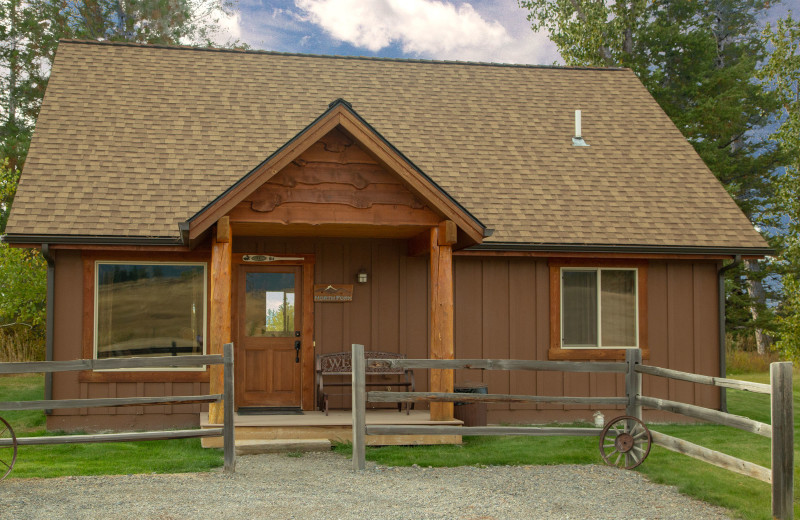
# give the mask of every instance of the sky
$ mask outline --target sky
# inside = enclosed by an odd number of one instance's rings
[[[526,18],[527,11],[518,7],[517,0],[234,0],[233,12],[220,20],[223,31],[215,39],[222,43],[232,38],[248,44],[254,49],[296,53],[349,55],[530,64],[563,64],[555,45],[549,41],[546,31],[534,32]],[[764,21],[784,16],[795,0],[784,0],[773,5]]]
[[[516,0],[473,0],[469,2],[448,0],[238,0],[233,15],[221,20],[226,32],[255,49],[303,53],[349,55],[533,64],[552,64],[561,61],[555,45],[550,42],[546,33],[532,31],[524,10],[518,7]]]

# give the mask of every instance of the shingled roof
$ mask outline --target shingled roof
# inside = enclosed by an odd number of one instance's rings
[[[377,132],[494,233],[484,244],[492,247],[525,248],[613,246],[631,250],[653,248],[711,248],[723,251],[766,250],[767,244],[630,70],[541,67],[369,58],[336,57],[63,41],[60,45],[8,226],[6,240],[18,242],[51,235],[178,240],[180,223],[186,222],[327,110],[331,101],[342,97]],[[574,110],[583,110],[583,134],[590,147],[573,147]]]

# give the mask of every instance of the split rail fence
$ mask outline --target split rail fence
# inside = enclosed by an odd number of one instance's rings
[[[31,362],[0,363],[0,374],[47,373],[86,370],[201,367],[205,365],[223,365],[223,394],[156,397],[102,398],[0,402],[0,412],[7,411],[50,409],[72,409],[79,408],[203,403],[224,402],[224,420],[222,428],[131,432],[107,434],[73,435],[16,438],[16,445],[44,445],[140,441],[222,436],[224,449],[224,472],[231,473],[235,471],[233,343],[228,343],[223,346],[223,355],[196,355],[172,357],[138,357],[115,359]],[[12,445],[14,439],[0,439],[0,448]]]
[[[526,427],[490,426],[480,427],[409,425],[366,425],[366,402],[492,402],[624,405],[626,415],[642,420],[642,407],[667,411],[751,432],[771,439],[771,469],[661,433],[650,430],[653,444],[771,484],[773,517],[783,520],[793,519],[793,476],[794,464],[792,366],[790,362],[772,363],[770,367],[770,385],[689,373],[657,367],[642,365],[640,350],[627,350],[625,362],[587,362],[484,359],[440,360],[426,359],[369,359],[370,363],[401,369],[459,369],[621,373],[625,376],[625,396],[592,397],[422,392],[404,392],[366,391],[364,345],[353,344],[352,366],[353,436],[353,468],[358,471],[365,468],[366,435],[457,435],[600,436],[602,428]],[[771,424],[762,423],[748,418],[695,405],[655,398],[642,395],[642,374],[771,395]]]

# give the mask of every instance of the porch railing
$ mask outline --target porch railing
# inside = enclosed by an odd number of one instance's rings
[[[642,420],[642,406],[676,413],[736,428],[770,438],[772,463],[771,469],[673,437],[651,430],[652,442],[665,448],[771,484],[773,517],[784,520],[793,518],[793,483],[794,473],[792,364],[788,362],[770,364],[770,385],[689,373],[663,368],[642,365],[641,351],[634,349],[626,351],[626,362],[587,362],[486,359],[454,360],[410,359],[371,359],[369,363],[381,363],[394,368],[415,369],[450,369],[517,370],[604,373],[625,373],[625,396],[593,397],[447,393],[435,392],[366,392],[364,346],[353,343],[352,367],[353,389],[353,469],[365,469],[365,436],[370,435],[483,435],[600,436],[602,428],[517,427],[499,426],[473,427],[445,426],[365,425],[366,402],[403,402],[416,401],[439,402],[495,402],[626,405],[626,415]],[[641,395],[643,374],[771,395],[771,425],[743,417],[700,406],[654,398]]]
[[[7,411],[49,409],[70,409],[81,408],[224,402],[224,419],[222,428],[131,432],[107,434],[49,436],[45,437],[22,437],[14,439],[0,439],[0,447],[15,445],[43,445],[140,441],[223,436],[224,449],[224,471],[232,474],[235,470],[234,405],[233,343],[228,343],[223,346],[223,355],[203,355],[156,357],[137,357],[117,359],[82,359],[70,361],[57,361],[0,363],[0,374],[45,373],[86,370],[100,370],[142,368],[169,368],[198,367],[206,365],[223,365],[223,394],[180,396],[76,399],[0,402],[0,412]]]

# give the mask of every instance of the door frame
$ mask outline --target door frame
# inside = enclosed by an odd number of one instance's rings
[[[301,277],[300,284],[302,312],[301,349],[300,353],[301,365],[301,409],[305,411],[311,411],[315,409],[314,390],[314,360],[315,356],[314,339],[314,309],[313,294],[315,259],[315,254],[275,253],[262,253],[233,253],[232,258],[232,272],[231,297],[231,324],[232,338],[236,345],[240,343],[239,310],[238,299],[240,266],[255,266],[272,267],[289,266],[301,268]],[[242,258],[247,255],[258,255],[271,256],[277,258],[285,257],[298,258],[303,260],[281,260],[258,262],[245,262]],[[235,366],[237,362],[236,356],[234,362]]]

